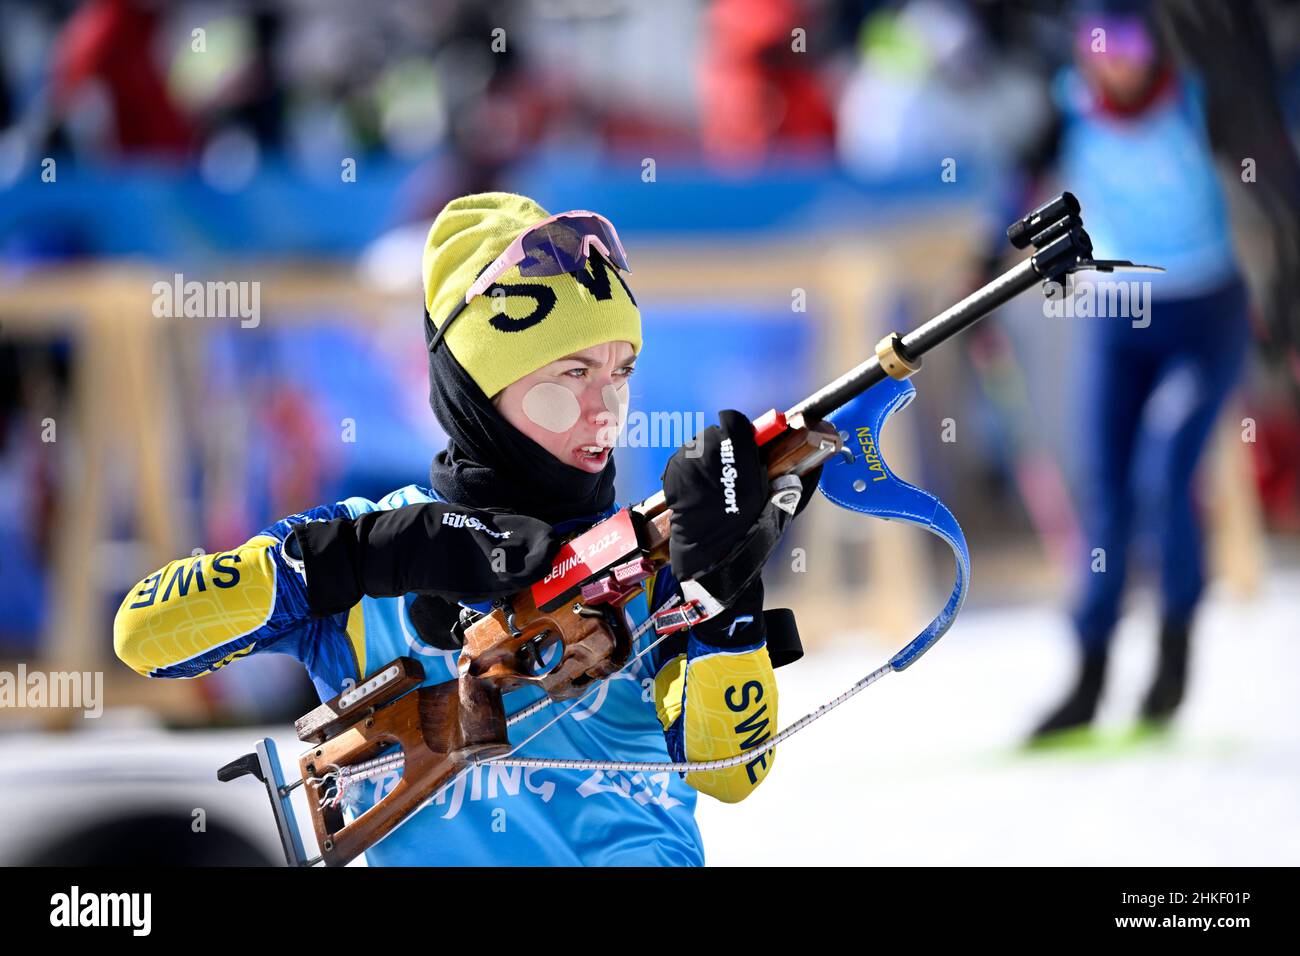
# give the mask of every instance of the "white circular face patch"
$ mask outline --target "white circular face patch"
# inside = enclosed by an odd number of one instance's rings
[[[602,389],[602,396],[606,409],[616,416],[613,426],[613,434],[610,438],[610,443],[614,444],[625,427],[629,402],[627,382],[623,382],[617,386],[607,385]]]
[[[539,383],[530,388],[522,400],[522,409],[525,416],[536,425],[554,433],[560,434],[568,432],[577,422],[581,413],[578,399],[567,387],[554,383]]]

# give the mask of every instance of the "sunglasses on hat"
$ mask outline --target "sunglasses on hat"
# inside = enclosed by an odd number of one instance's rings
[[[452,322],[476,297],[485,293],[499,277],[514,266],[518,266],[520,275],[526,277],[546,277],[575,272],[584,268],[593,248],[599,251],[607,261],[622,271],[630,272],[625,251],[611,222],[602,215],[583,210],[575,210],[552,216],[530,227],[514,239],[511,243],[478,277],[430,341],[429,351],[435,350]]]

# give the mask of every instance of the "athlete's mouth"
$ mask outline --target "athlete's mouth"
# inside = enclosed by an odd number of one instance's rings
[[[603,464],[607,458],[611,448],[607,446],[598,444],[591,444],[577,447],[573,453],[579,461],[590,464]]]

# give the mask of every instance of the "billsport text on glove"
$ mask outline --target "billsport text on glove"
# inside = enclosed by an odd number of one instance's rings
[[[432,593],[454,600],[485,600],[512,594],[530,585],[546,572],[563,541],[547,523],[527,516],[483,511],[436,501],[389,510],[297,525],[285,550],[296,544],[302,559],[309,607],[314,616],[325,616],[350,609],[364,596],[390,597],[412,592]]]

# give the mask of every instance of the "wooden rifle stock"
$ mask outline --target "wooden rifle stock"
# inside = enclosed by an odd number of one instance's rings
[[[311,819],[324,863],[342,867],[385,837],[475,758],[497,755],[510,750],[501,693],[490,681],[466,677],[416,689],[368,714],[359,714],[356,723],[299,757],[299,767],[307,788]],[[329,788],[321,779],[328,770],[352,766],[376,757],[394,745],[400,747],[404,758],[398,783],[374,805],[348,824],[340,806],[328,804]]]

